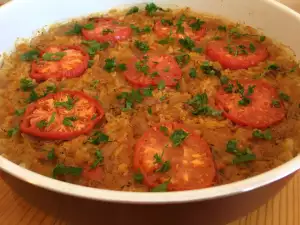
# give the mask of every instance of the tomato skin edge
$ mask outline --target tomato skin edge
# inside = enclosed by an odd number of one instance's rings
[[[26,122],[26,117],[29,116],[34,109],[37,102],[32,103],[27,107],[20,124],[20,128],[21,132],[37,137],[49,140],[69,140],[83,134],[88,134],[94,127],[97,124],[101,121],[104,115],[104,111],[101,106],[97,101],[98,100],[94,99],[87,95],[82,92],[76,91],[63,91],[61,92],[57,92],[59,93],[63,93],[67,95],[69,94],[70,95],[79,96],[88,100],[90,104],[91,104],[95,107],[98,114],[98,115],[85,129],[77,131],[63,133],[61,132],[42,132],[37,128],[38,129],[33,129],[29,127],[27,127]],[[48,94],[46,97],[42,98],[42,99],[46,99],[54,97],[57,93],[52,94]]]
[[[82,75],[86,70],[88,67],[88,62],[90,58],[87,52],[83,50],[82,46],[78,46],[72,45],[74,46],[58,46],[59,48],[64,49],[71,49],[76,50],[81,52],[84,57],[82,63],[79,68],[75,68],[69,71],[64,72],[64,71],[51,74],[52,73],[47,73],[43,74],[35,72],[37,67],[37,63],[34,61],[32,62],[30,76],[31,78],[36,80],[37,82],[41,82],[51,78],[56,78],[54,79],[60,80],[64,78],[69,78],[78,77]],[[47,52],[48,51],[44,51],[39,54],[41,58],[43,54]],[[54,47],[56,47],[57,46],[52,46]]]

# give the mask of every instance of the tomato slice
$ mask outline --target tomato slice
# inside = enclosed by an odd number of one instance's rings
[[[75,91],[63,91],[58,93],[48,95],[29,105],[26,110],[20,126],[21,131],[27,134],[46,139],[57,140],[68,140],[76,137],[80,135],[89,133],[94,127],[101,120],[104,115],[104,111],[98,102],[94,99],[81,92]]]
[[[209,58],[214,61],[217,61],[223,66],[221,67],[235,70],[240,69],[246,69],[257,65],[261,62],[267,59],[268,55],[267,48],[261,44],[256,42],[252,42],[248,40],[235,40],[230,44],[223,40],[216,41],[212,41],[207,44],[206,53]]]
[[[205,188],[213,185],[215,181],[216,173],[214,162],[209,146],[203,139],[192,130],[190,130],[183,125],[178,123],[167,123],[160,126],[155,126],[146,131],[143,135],[137,142],[135,146],[134,163],[134,167],[135,171],[140,171],[144,177],[143,182],[150,187],[154,187],[164,182],[168,182],[168,190],[185,190]],[[174,133],[172,132],[182,130],[188,133],[188,135],[179,146],[176,147],[172,144],[170,136]],[[168,171],[160,172],[159,171],[165,161],[169,161],[170,167]],[[160,156],[162,161],[159,164],[155,159],[156,156]]]
[[[242,98],[240,93],[236,93],[237,81],[230,83],[233,85],[233,93],[228,93],[223,89],[229,86],[224,86],[219,89],[216,95],[216,103],[218,107],[224,111],[224,116],[232,121],[237,124],[254,128],[259,128],[263,129],[281,121],[285,116],[285,111],[283,103],[279,99],[276,89],[264,80],[240,80],[238,81],[244,88],[244,92],[245,94],[250,86],[255,86],[254,90],[252,94],[246,97],[250,99],[250,103],[244,106],[239,104],[239,102]],[[277,106],[273,105],[272,101],[277,101]]]
[[[125,78],[133,85],[137,87],[145,87],[151,85],[157,85],[160,81],[164,81],[167,86],[175,86],[179,80],[182,76],[182,72],[179,66],[173,57],[169,55],[161,55],[159,56],[145,56],[141,59],[139,61],[136,57],[131,60],[127,66],[127,70],[124,73]]]
[[[187,37],[187,36],[191,38],[192,40],[197,41],[201,40],[205,35],[206,33],[206,29],[203,27],[196,31],[193,31],[189,24],[193,23],[193,21],[189,22],[191,23],[185,22],[183,22],[182,26],[184,29],[184,33],[177,33],[177,27],[174,25],[166,25],[162,24],[160,20],[156,22],[154,26],[154,31],[158,37],[163,38],[165,38],[171,35],[171,37],[178,39]]]
[[[89,57],[87,53],[79,46],[53,46],[48,48],[41,54],[41,58],[38,60],[33,62],[32,64],[30,77],[38,81],[43,81],[52,78],[57,79],[77,77],[82,75],[88,67],[88,63]]]
[[[93,18],[94,29],[82,29],[82,33],[85,39],[90,40],[95,40],[99,42],[113,42],[126,40],[131,37],[132,31],[131,27],[120,25],[120,24],[118,20],[113,18],[108,17],[104,18]]]

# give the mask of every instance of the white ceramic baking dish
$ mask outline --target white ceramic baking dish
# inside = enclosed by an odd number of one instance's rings
[[[96,200],[127,203],[151,204],[166,203],[179,203],[195,201],[203,201],[207,208],[212,203],[216,212],[218,211],[217,205],[222,205],[224,201],[233,206],[232,200],[236,198],[247,198],[258,199],[255,203],[248,207],[244,207],[246,212],[264,201],[280,189],[288,179],[282,179],[288,177],[300,168],[300,156],[293,159],[283,165],[263,174],[241,181],[229,184],[205,189],[179,192],[157,193],[136,193],[97,189],[90,188],[71,184],[48,178],[25,169],[15,164],[0,156],[0,168],[6,172],[20,179],[40,187],[65,194]],[[76,17],[87,15],[94,12],[105,12],[112,8],[125,7],[144,3],[144,0],[119,0],[109,1],[87,0],[82,1],[66,0],[14,0],[0,8],[0,25],[1,29],[0,42],[0,52],[7,52],[12,49],[17,38],[30,38],[36,30],[44,26]],[[291,48],[299,58],[300,54],[300,15],[276,1],[268,0],[190,0],[183,1],[179,0],[159,0],[154,2],[163,6],[189,6],[195,11],[212,13],[218,15],[223,16],[229,19],[250,25],[261,30],[267,35],[283,43]]]

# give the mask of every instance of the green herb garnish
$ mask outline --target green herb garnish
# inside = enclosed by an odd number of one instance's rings
[[[131,8],[130,8],[126,14],[126,15],[130,15],[138,12],[139,10],[140,9],[136,6],[135,6]]]
[[[199,19],[195,19],[197,20],[189,25],[192,29],[193,31],[197,31],[201,29],[202,25],[205,24],[205,23],[206,22]]]
[[[58,164],[53,170],[52,174],[53,178],[55,178],[60,175],[67,175],[80,176],[82,174],[83,170],[82,168],[78,167],[72,167],[66,166],[62,164]]]
[[[50,160],[54,160],[56,157],[55,152],[53,147],[48,153],[47,155],[47,159]]]
[[[134,43],[135,47],[141,51],[145,53],[150,49],[148,44],[145,42],[140,41],[136,40]]]
[[[35,84],[34,84],[32,79],[24,78],[23,77],[20,81],[20,89],[23,91],[28,91],[32,90],[35,86]]]
[[[185,54],[176,56],[175,57],[176,62],[180,65],[178,66],[181,66],[182,67],[186,65],[190,62],[190,56],[188,54]]]
[[[66,32],[64,33],[67,35],[77,35],[81,33],[82,27],[80,24],[76,23],[75,23],[73,27],[73,28]]]
[[[84,40],[83,39],[82,44],[83,44],[87,46],[88,48],[88,54],[92,57],[94,57],[97,52],[98,51],[102,51],[108,48],[109,47],[109,43],[107,42],[100,43],[94,40],[88,40],[90,41]]]
[[[64,117],[63,122],[64,125],[68,127],[73,127],[73,122],[77,120],[77,117],[73,116],[69,117]]]
[[[159,7],[153,3],[148,3],[145,8],[146,11],[149,16],[153,16],[155,12],[156,13],[158,11],[165,11],[160,7]]]
[[[105,59],[104,71],[105,70],[110,73],[115,71],[116,65],[116,63],[115,58],[109,58]]]
[[[204,74],[209,75],[214,75],[219,77],[221,74],[221,72],[213,67],[210,62],[206,61],[204,61],[200,67],[200,68],[203,72]]]
[[[279,95],[280,99],[281,99],[288,102],[290,100],[290,96],[284,93],[285,92],[280,92]]]
[[[90,137],[88,138],[87,142],[95,145],[99,145],[101,143],[107,143],[109,141],[109,137],[105,134],[99,131],[94,131]]]
[[[63,107],[67,109],[67,110],[71,110],[73,108],[75,100],[74,102],[74,99],[69,96],[67,96],[67,101],[63,102],[54,102],[54,106],[57,107]]]
[[[158,90],[163,90],[164,89],[166,85],[165,86],[165,82],[166,81],[162,80],[158,83],[157,88],[158,86]]]
[[[176,130],[171,134],[170,139],[173,144],[173,146],[177,147],[187,138],[189,134],[183,130],[181,129],[177,129],[179,130]]]
[[[16,126],[12,128],[7,131],[7,135],[10,137],[11,137],[18,133],[19,131],[19,126]]]
[[[160,131],[166,136],[170,135],[169,134],[168,128],[164,126],[160,126]]]
[[[133,174],[133,178],[136,183],[140,183],[141,184],[143,182],[144,178],[143,174],[139,171],[139,172]]]
[[[264,132],[261,131],[256,129],[256,130],[253,131],[252,134],[253,137],[267,140],[271,140],[272,139],[272,135],[270,129],[268,129]]]
[[[169,181],[163,183],[159,185],[158,185],[150,190],[150,192],[167,192],[167,188],[169,183]]]
[[[103,162],[104,158],[101,151],[100,150],[96,150],[95,154],[96,158],[92,165],[91,164],[91,169],[95,169],[97,166]]]
[[[26,52],[20,56],[20,60],[23,61],[32,61],[38,59],[39,55],[40,55],[40,51],[35,49],[34,49],[32,50],[31,50],[27,52]]]
[[[256,159],[256,155],[248,148],[246,148],[243,150],[238,149],[237,144],[237,140],[233,139],[234,140],[229,140],[227,144],[226,152],[231,153],[235,155],[235,157],[232,162],[234,164],[239,164],[252,161]]]
[[[195,46],[195,44],[193,40],[189,37],[185,37],[184,39],[179,39],[179,42],[182,47],[188,49],[190,51],[192,51]]]
[[[48,53],[44,53],[42,56],[42,59],[46,61],[58,61],[62,59],[66,54],[65,52],[57,52],[53,53],[47,52]]]
[[[25,108],[21,109],[16,109],[15,111],[15,115],[20,116],[22,116],[24,114],[25,110]]]

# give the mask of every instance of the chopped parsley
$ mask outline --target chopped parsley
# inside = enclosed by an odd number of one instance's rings
[[[47,52],[48,53],[44,53],[42,56],[42,59],[46,61],[58,61],[62,59],[66,54],[65,52],[57,52],[53,53]]]
[[[30,94],[28,98],[27,100],[26,98],[26,102],[29,103],[33,102],[39,99],[39,97],[35,90],[31,90]]]
[[[164,96],[160,97],[160,100],[161,102],[165,100],[167,96],[166,95],[162,95]]]
[[[276,99],[273,99],[271,103],[273,107],[278,108],[282,107],[281,106],[280,101]]]
[[[89,23],[84,25],[81,27],[87,30],[91,30],[95,29],[94,23]]]
[[[186,50],[192,51],[195,46],[195,44],[193,40],[189,37],[188,36],[183,39],[179,39],[179,42],[182,47],[188,49]]]
[[[284,100],[285,101],[289,101],[290,100],[290,96],[284,93],[285,92],[280,92],[279,95],[280,99]]]
[[[249,46],[250,52],[254,53],[256,50],[256,48],[254,44],[252,43],[250,43]]]
[[[135,65],[136,70],[143,73],[144,75],[148,75],[149,71],[149,66],[147,64],[147,60],[149,59],[145,58],[144,59],[136,62]],[[159,74],[156,71],[157,75]],[[153,76],[154,78],[154,75]]]
[[[192,29],[193,31],[197,31],[201,29],[202,25],[205,24],[205,23],[206,22],[199,19],[195,19],[197,20],[189,25]]]
[[[127,65],[125,64],[120,64],[117,66],[120,71],[122,71],[122,72],[127,70]]]
[[[139,8],[137,6],[133,6],[135,7],[130,8],[126,14],[127,15],[129,15],[139,12]]]
[[[190,68],[189,75],[191,78],[196,78],[197,77],[197,73],[196,68]]]
[[[227,76],[223,75],[220,77],[220,81],[222,85],[228,84],[229,80],[229,78]]]
[[[94,64],[94,60],[88,60],[88,68],[91,68],[93,65]]]
[[[77,120],[77,117],[76,116],[73,116],[69,117],[64,117],[63,122],[64,125],[68,127],[73,127],[73,122]]]
[[[108,29],[110,28],[106,28],[102,30],[102,34],[105,35],[109,34],[110,33],[114,33],[114,30]]]
[[[81,25],[77,23],[75,23],[73,27],[73,28],[66,32],[64,33],[67,35],[76,35],[80,34],[82,29],[82,25]]]
[[[135,47],[141,51],[145,53],[150,49],[148,43],[136,40],[134,43]]]
[[[63,102],[54,102],[54,106],[57,107],[63,107],[67,109],[67,110],[71,110],[73,108],[74,104],[74,102],[75,100],[69,96],[67,96],[67,101]]]
[[[168,128],[165,126],[160,126],[160,131],[166,136],[170,135],[169,134]]]
[[[145,26],[144,28],[140,28],[132,24],[130,26],[133,31],[137,34],[141,34],[150,33],[152,29],[151,28],[150,26]]]
[[[203,72],[204,74],[209,75],[214,75],[219,77],[221,74],[221,72],[213,67],[209,61],[204,61],[200,67],[200,68]]]
[[[220,25],[216,28],[220,31],[226,32],[227,31],[227,27],[225,25],[223,26],[224,25]]]
[[[244,150],[238,149],[237,144],[237,140],[233,139],[231,140],[229,140],[227,144],[226,151],[227,152],[232,154],[236,156],[235,157],[232,162],[234,164],[239,164],[247,162],[253,161],[256,159],[256,155],[248,148],[242,149]]]
[[[159,44],[164,45],[173,43],[175,39],[173,37],[172,38],[170,34],[169,36],[165,38],[158,41]]]
[[[109,47],[109,43],[107,42],[100,43],[94,40],[83,40],[82,43],[83,44],[87,46],[88,48],[88,53],[91,57],[96,56],[94,55],[98,52],[96,51],[102,51],[108,48]]]
[[[46,90],[44,92],[42,97],[44,97],[51,93],[56,93],[57,89],[56,85],[54,84],[52,85],[48,85],[46,86]]]
[[[203,94],[198,94],[196,95],[186,103],[193,107],[192,115],[197,115],[214,116],[219,117],[222,115],[222,111],[219,111],[214,109],[208,105],[208,97],[206,93],[201,93]]]
[[[122,92],[119,96],[118,94],[117,99],[121,100],[124,99],[125,101],[125,107],[121,109],[123,110],[121,111],[127,111],[132,109],[134,105],[134,103],[140,103],[142,102],[144,98],[140,91],[141,90],[134,90],[134,89],[130,92]]]
[[[15,115],[20,116],[22,116],[24,114],[25,110],[25,108],[21,109],[16,109],[15,111]]]
[[[47,159],[50,160],[54,160],[56,157],[55,152],[53,147],[48,153],[47,155]]]
[[[51,116],[49,121],[43,120],[40,121],[36,123],[36,127],[40,128],[41,129],[49,126],[54,122],[56,117],[56,113],[54,111]]]
[[[66,166],[62,164],[58,164],[53,170],[52,174],[53,178],[55,178],[60,175],[67,175],[80,176],[82,174],[83,170],[82,168],[78,167]]]
[[[94,131],[90,137],[88,138],[87,142],[95,145],[99,145],[101,143],[105,143],[109,142],[109,137],[105,134],[99,131]]]
[[[260,42],[264,42],[266,38],[266,36],[260,36],[259,39]]]
[[[180,65],[178,66],[181,66],[182,67],[186,65],[190,62],[190,56],[188,54],[185,54],[176,56],[175,57],[176,62]]]
[[[141,184],[143,182],[144,178],[143,174],[139,171],[139,172],[133,174],[133,178],[136,183],[140,183]]]
[[[173,146],[177,147],[187,138],[189,134],[183,130],[181,129],[177,129],[179,130],[176,130],[171,134],[170,139],[173,144]]]
[[[185,15],[181,15],[179,18],[179,19],[176,24],[177,30],[176,32],[179,33],[184,34],[184,29],[183,25],[184,21],[186,18],[186,16]]]
[[[162,164],[160,168],[159,168],[154,172],[158,172],[163,173],[169,171],[171,167],[170,161],[168,160],[166,161]]]
[[[280,69],[280,68],[277,64],[274,63],[270,64],[267,68],[268,70],[272,70],[275,71]]]
[[[148,87],[143,89],[142,91],[143,95],[149,97],[153,96],[152,91],[153,91],[153,87],[151,86]]]
[[[167,188],[170,181],[167,181],[163,183],[158,185],[150,190],[150,192],[167,192]]]
[[[24,78],[23,77],[20,81],[20,89],[23,91],[28,91],[32,90],[35,86],[35,84],[34,84],[32,79]]]
[[[162,90],[165,89],[165,85],[166,87],[165,82],[166,81],[162,80],[158,83],[157,88],[158,86],[158,90]]]
[[[96,150],[95,154],[96,158],[91,166],[91,169],[95,169],[100,163],[101,166],[102,161],[103,163],[104,158],[101,151],[100,150]]]
[[[116,67],[116,63],[115,58],[109,58],[105,59],[104,71],[105,70],[110,73],[110,72],[114,72]]]
[[[176,83],[175,88],[178,92],[180,89],[180,84],[179,83],[180,82]]]
[[[7,131],[7,133],[8,137],[12,137],[13,136],[19,132],[19,126],[16,126],[12,128]]]
[[[148,114],[151,115],[152,115],[152,107],[150,105],[147,110]]]
[[[238,89],[236,91],[240,93],[242,98],[242,99],[238,101],[238,104],[244,106],[246,106],[250,104],[251,103],[251,99],[248,98],[249,96],[253,94],[255,86],[256,85],[248,86],[248,90],[246,94],[244,92],[244,87],[238,82],[237,81]]]
[[[169,26],[173,25],[173,21],[165,19],[161,19],[161,23],[165,26]]]
[[[40,51],[35,49],[28,51],[24,53],[20,56],[20,60],[23,61],[32,61],[38,59],[39,55],[40,55]]]
[[[157,6],[156,4],[152,3],[148,3],[145,8],[145,9],[147,13],[147,15],[152,16],[158,11],[164,11],[162,8]]]
[[[196,47],[192,49],[194,52],[199,53],[199,54],[203,52],[203,48],[197,47]]]
[[[257,129],[253,131],[252,134],[253,137],[256,138],[268,140],[271,140],[272,139],[272,135],[270,129],[265,130],[265,132],[260,131],[260,130]]]

